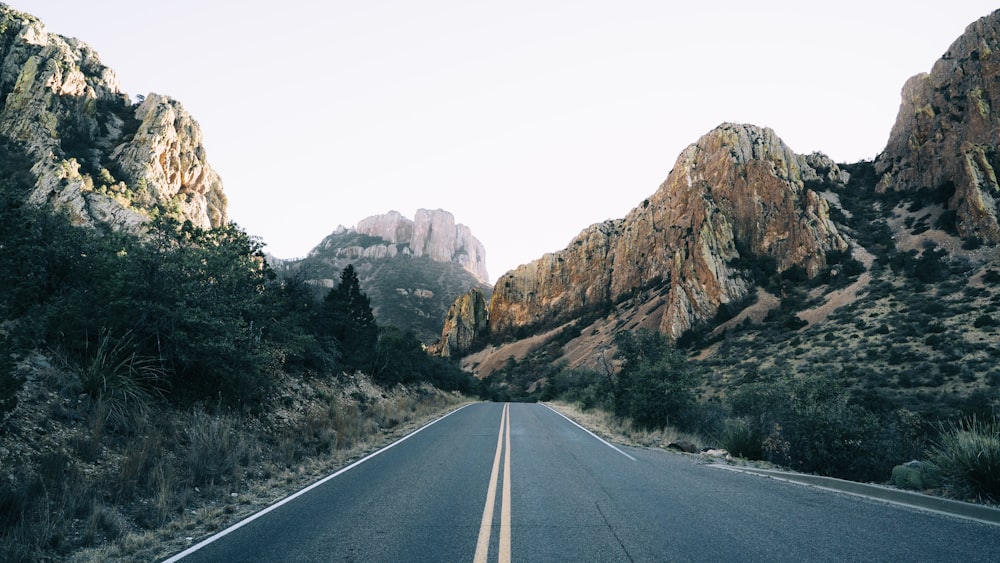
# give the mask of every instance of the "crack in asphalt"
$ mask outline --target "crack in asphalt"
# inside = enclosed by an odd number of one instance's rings
[[[620,546],[628,561],[633,562],[634,560],[622,540],[617,533],[614,528],[609,522],[607,517],[601,508],[600,501],[595,501],[595,506],[600,515]]]

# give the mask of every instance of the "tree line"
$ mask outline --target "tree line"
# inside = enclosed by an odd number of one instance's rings
[[[428,356],[414,335],[396,328],[378,325],[352,266],[345,267],[339,283],[325,294],[300,278],[279,278],[266,262],[261,241],[232,224],[208,230],[164,216],[151,221],[143,237],[109,229],[74,226],[66,215],[25,202],[30,176],[12,174],[9,168],[0,181],[0,347],[0,414],[15,408],[19,386],[17,364],[34,352],[52,354],[91,382],[83,386],[92,394],[110,400],[141,402],[160,395],[176,403],[204,401],[251,409],[263,404],[281,376],[314,377],[362,370],[384,385],[425,381],[447,390],[468,390],[472,377],[447,360]]]

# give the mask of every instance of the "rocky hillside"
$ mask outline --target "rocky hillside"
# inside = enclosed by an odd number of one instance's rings
[[[362,219],[354,229],[340,226],[309,252],[306,259],[276,262],[277,268],[285,274],[299,274],[309,283],[322,288],[333,287],[344,267],[352,263],[358,275],[361,287],[371,300],[374,313],[379,323],[413,331],[422,342],[429,344],[437,340],[449,307],[456,298],[475,287],[489,295],[488,276],[485,264],[485,248],[466,226],[455,222],[454,216],[447,211],[419,209],[412,220],[395,211]]]
[[[122,91],[113,71],[102,64],[96,52],[83,42],[47,32],[43,24],[35,18],[0,3],[0,132],[3,141],[14,143],[26,150],[33,163],[32,174],[37,178],[30,199],[37,203],[47,203],[68,211],[78,224],[104,223],[133,229],[155,215],[170,215],[206,228],[226,224],[226,200],[218,174],[207,163],[199,126],[177,101],[152,93],[136,104]]]
[[[483,376],[502,366],[510,356],[519,359],[544,350],[548,358],[571,365],[597,365],[611,345],[615,331],[650,327],[686,345],[738,323],[762,323],[766,317],[794,313],[788,325],[796,329],[824,321],[835,311],[856,301],[872,279],[922,268],[956,270],[980,280],[997,255],[1000,191],[996,178],[997,156],[996,113],[991,109],[1000,99],[996,62],[1000,47],[999,11],[972,24],[929,73],[912,78],[903,89],[903,103],[886,149],[874,163],[836,164],[822,154],[797,155],[771,130],[743,124],[722,124],[685,150],[660,188],[625,217],[587,227],[565,250],[544,256],[501,277],[495,287],[485,324],[461,318],[445,326],[445,336],[457,326],[482,326],[466,347],[451,348],[451,354],[468,354],[464,364]],[[883,268],[891,259],[905,263],[896,270]],[[808,289],[815,301],[791,298]]]

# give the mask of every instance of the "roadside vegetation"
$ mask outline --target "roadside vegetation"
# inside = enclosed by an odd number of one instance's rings
[[[153,560],[251,511],[375,446],[394,433],[453,407],[476,389],[476,381],[450,361],[428,356],[414,335],[376,322],[351,266],[332,289],[319,289],[296,278],[280,278],[265,262],[260,242],[233,225],[207,230],[175,220],[164,210],[141,237],[115,231],[73,226],[66,217],[25,202],[33,179],[17,146],[6,145],[0,153],[0,468],[0,560]]]
[[[758,374],[718,390],[705,386],[706,373],[661,336],[651,332],[620,333],[614,361],[621,367],[615,371],[560,370],[552,373],[534,391],[510,399],[555,401],[569,405],[580,422],[628,444],[665,447],[673,443],[687,442],[705,449],[722,449],[743,460],[765,462],[801,472],[915,488],[955,498],[993,504],[1000,502],[1000,421],[994,416],[971,415],[940,419],[889,405],[871,405],[852,385],[828,373]],[[934,478],[910,487],[910,474],[893,470],[913,460],[926,460],[919,466],[933,469]],[[505,373],[532,372],[530,363],[510,362]],[[494,394],[510,387],[493,380]]]

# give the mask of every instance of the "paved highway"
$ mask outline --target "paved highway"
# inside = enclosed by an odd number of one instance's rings
[[[463,408],[307,491],[170,559],[186,562],[309,561],[409,562],[540,561],[1000,561],[1000,527],[710,467],[694,458],[661,451],[607,445],[543,405],[479,403]]]

